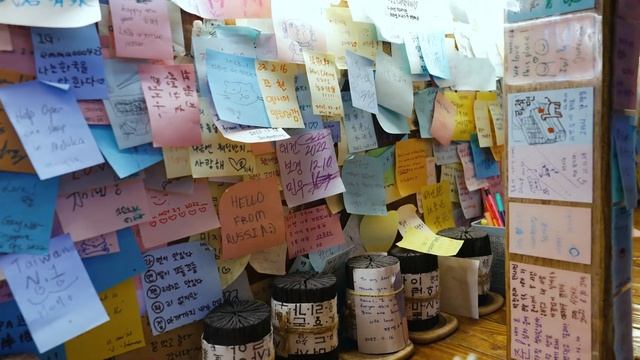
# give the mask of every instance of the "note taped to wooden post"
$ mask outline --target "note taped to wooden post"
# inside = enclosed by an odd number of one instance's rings
[[[542,358],[550,358],[562,356],[574,359],[589,358],[592,352],[591,305],[591,274],[582,273],[514,262],[510,262],[511,322],[510,326],[511,336],[511,357],[520,360],[528,359],[534,354],[538,354]],[[538,338],[545,340],[533,341]]]
[[[290,213],[287,216],[286,220],[288,251],[289,259],[315,251],[342,244],[344,241],[339,214],[332,215],[326,205],[321,206]]]
[[[261,180],[245,181],[232,186],[224,192],[220,200],[219,209],[222,232],[222,259],[233,259],[260,250],[272,247],[285,241],[285,227],[284,216],[277,179],[273,177]]]
[[[338,76],[333,55],[325,54],[313,51],[303,50],[307,76],[309,81],[312,99],[313,111],[314,114],[330,116],[343,116],[344,112],[343,107],[338,80]]]
[[[514,85],[540,82],[590,79],[595,76],[601,69],[600,49],[601,45],[598,35],[601,31],[601,18],[593,13],[585,13],[571,16],[559,17],[528,24],[509,26],[505,28],[505,83]]]
[[[171,193],[163,191],[147,190],[150,212],[149,221],[140,225],[140,231],[143,243],[148,248],[219,227],[220,223],[213,208],[209,188],[205,180],[195,180],[193,194],[185,194]]]
[[[340,174],[331,137],[331,133],[329,129],[319,131],[307,132],[276,143],[281,180],[285,198],[288,206],[292,207],[341,193],[345,190]]]
[[[54,86],[38,81],[30,81],[0,88],[0,99],[40,179],[47,179],[104,162],[103,158],[81,112],[76,100],[70,92]],[[49,125],[43,127],[43,122]]]
[[[209,247],[204,242],[187,242],[151,251],[144,254],[144,259],[147,269],[142,278],[143,291],[145,295],[145,302],[150,325],[154,336],[204,318],[208,313],[221,303],[222,293],[214,257]]]
[[[428,174],[427,173],[427,159],[431,154],[431,147],[426,139],[410,139],[396,142],[395,157],[396,167],[395,174],[396,184],[401,195],[404,196],[416,193],[420,190],[423,185],[427,183]]]
[[[21,253],[40,254],[47,253],[50,236],[52,229],[56,197],[58,192],[59,178],[40,181],[36,175],[0,172],[0,220],[0,253]]]
[[[453,217],[453,211],[450,199],[450,183],[446,181],[441,181],[440,183],[432,184],[428,184],[421,187],[420,194],[425,222],[426,224],[432,231],[437,232],[443,229],[448,228],[455,227],[455,223]]]
[[[510,226],[509,227],[509,252],[585,264],[591,264],[591,213],[591,208],[530,204],[524,204],[511,202],[508,209]]]
[[[101,14],[98,0],[84,0],[80,2],[58,0],[60,1],[42,2],[22,2],[6,1],[0,2],[0,23],[27,26],[36,26],[62,28],[66,28],[79,27],[96,23],[101,20]]]
[[[48,254],[39,256],[10,254],[0,257],[0,264],[31,333],[39,351],[44,352],[109,320],[96,292],[69,235],[65,234],[51,240]]]

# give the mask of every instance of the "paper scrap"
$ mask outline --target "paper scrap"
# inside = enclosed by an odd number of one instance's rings
[[[473,219],[482,216],[483,214],[482,195],[479,190],[471,191],[467,188],[464,177],[460,174],[455,176],[455,188],[457,188],[457,193],[459,197],[459,201],[463,214],[466,219]],[[452,183],[452,188],[454,187]]]
[[[163,147],[162,152],[167,178],[173,178],[191,175],[191,171],[189,155],[189,148],[185,147]]]
[[[78,102],[78,104],[82,113],[88,125],[110,125],[109,119],[103,102],[99,100],[83,100]]]
[[[7,114],[0,103],[0,171],[7,171],[29,173],[36,173],[21,142],[13,126],[10,122]],[[7,84],[12,84],[27,80],[28,76],[8,70],[4,71],[0,70],[0,82]]]
[[[410,131],[407,121],[406,117],[401,114],[386,108],[382,106],[379,106],[376,116],[378,122],[384,131],[390,134],[408,134]]]
[[[474,115],[473,111],[473,107],[475,99],[475,92],[465,91],[452,91],[448,90],[444,92],[444,96],[449,99],[456,109],[455,124],[452,139],[456,141],[468,141],[472,133],[476,132]]]
[[[474,114],[479,146],[484,148],[493,146],[494,142],[492,132],[489,107],[490,101],[479,100],[477,99],[474,103]]]
[[[449,79],[451,75],[449,71],[449,63],[447,57],[447,53],[445,45],[445,34],[441,31],[431,31],[419,34],[419,42],[423,58],[429,74],[439,78]]]
[[[448,228],[455,227],[455,224],[452,215],[453,210],[451,204],[449,192],[450,187],[450,183],[445,181],[435,184],[429,184],[422,186],[420,193],[425,221],[426,225],[435,232]]]
[[[315,251],[342,244],[344,239],[340,222],[340,214],[332,215],[327,206],[323,205],[311,208],[289,213],[286,218],[286,227],[288,250],[288,255],[289,259]]]
[[[35,61],[33,55],[34,52],[30,34],[30,28],[13,26],[9,27],[9,31],[13,47],[13,51],[0,51],[0,68],[14,71],[29,75],[35,75]]]
[[[0,338],[4,340],[5,344],[0,351],[0,356],[30,353],[33,354],[39,352],[35,344],[18,306],[9,294],[9,299],[5,301],[0,301],[0,322],[4,325],[0,329]],[[38,356],[43,359],[62,359],[65,357],[64,346],[60,345]],[[3,280],[4,288],[11,294],[5,281]]]

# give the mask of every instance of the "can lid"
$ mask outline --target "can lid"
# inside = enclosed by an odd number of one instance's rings
[[[336,278],[333,274],[325,273],[299,272],[275,278],[272,283],[272,299],[276,301],[287,303],[317,303],[327,301],[335,298],[337,293],[336,284]]]
[[[260,340],[266,336],[271,332],[271,312],[269,307],[265,303],[255,300],[240,300],[242,301],[224,303],[213,310],[204,319],[204,328],[203,339],[208,343],[213,345],[228,346],[249,344]]]
[[[467,258],[472,257],[486,256],[491,255],[491,248],[489,235],[486,232],[475,227],[460,227],[456,228],[451,228],[443,229],[436,234],[450,238],[465,241],[455,257]]]
[[[436,255],[424,253],[396,246],[395,246],[389,251],[389,255],[393,256],[399,259],[402,274],[420,274],[434,271],[438,269],[438,259]]]
[[[347,280],[347,285],[350,289],[354,289],[353,272],[354,269],[377,269],[392,266],[399,263],[398,258],[392,256],[372,254],[367,255],[361,255],[352,257],[348,260],[346,264]]]

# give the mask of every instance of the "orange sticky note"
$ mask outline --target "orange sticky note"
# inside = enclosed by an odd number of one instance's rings
[[[271,177],[260,180],[245,181],[232,186],[224,192],[220,200],[219,211],[222,230],[222,259],[230,259],[275,246],[285,241],[286,237],[284,216],[281,201],[277,178]]]
[[[439,91],[436,96],[434,107],[434,112],[431,129],[432,136],[441,144],[447,146],[451,143],[455,124],[456,109],[452,102],[448,99]]]
[[[396,178],[396,184],[401,195],[404,196],[418,192],[423,185],[427,184],[428,177],[427,168],[427,159],[430,154],[430,144],[424,139],[411,139],[403,141],[397,142],[395,154],[396,166],[395,172]]]

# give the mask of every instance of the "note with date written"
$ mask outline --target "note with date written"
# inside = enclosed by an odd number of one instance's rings
[[[200,135],[200,111],[198,98],[196,92],[194,65],[189,64],[173,65],[156,65],[144,64],[139,66],[139,74],[148,109],[154,146],[183,146],[198,145],[202,143]]]
[[[65,343],[65,348],[67,359],[72,360],[86,359],[86,354],[92,354],[100,358],[108,358],[145,346],[143,330],[139,314],[135,280],[129,279],[110,289],[104,291],[99,294],[100,299],[109,317],[109,321]]]
[[[220,223],[213,208],[209,188],[205,180],[195,180],[192,194],[169,193],[165,191],[147,190],[147,194],[150,210],[148,222],[140,225],[140,231],[143,243],[148,248],[219,227]]]
[[[8,254],[0,258],[0,265],[3,269],[6,277],[39,351],[44,352],[109,320],[70,237],[66,234],[50,240],[49,254],[40,256]]]
[[[281,203],[277,179],[273,177],[261,180],[245,181],[232,186],[224,192],[220,200],[219,209],[222,232],[222,259],[231,259],[280,244],[285,240],[285,230],[284,215]]]
[[[36,175],[4,172],[0,172],[0,225],[0,252],[13,253],[19,253],[42,254],[47,252],[50,235],[52,230],[55,202],[58,191],[58,178],[40,181]]]
[[[70,90],[76,98],[81,100],[92,99],[103,99],[107,97],[107,91],[102,53],[96,26],[92,24],[79,28],[59,29],[34,27],[31,31],[36,69],[36,73],[39,80],[62,84],[70,86]]]
[[[510,226],[509,225],[510,252],[559,260],[587,264],[591,264],[591,209],[587,208],[547,205],[525,204],[510,202],[508,210]]]
[[[591,326],[591,274],[550,268],[514,262],[510,262],[510,267],[511,333],[511,357],[518,360],[530,359],[535,353],[544,358],[565,356],[569,358],[578,359],[589,357],[592,351]]]
[[[132,179],[126,181],[89,188],[59,195],[57,199],[56,212],[65,232],[70,234],[74,241],[78,241],[134,225],[149,221],[151,217],[142,179]]]
[[[111,0],[110,6],[116,54],[120,57],[167,60],[173,59],[172,38],[167,4],[161,0],[148,0],[141,2],[130,0]]]
[[[78,2],[71,0],[59,0],[54,2],[20,2],[6,1],[0,2],[0,23],[27,26],[37,26],[61,28],[74,27],[80,27],[98,22],[101,18],[101,14],[98,0],[85,0]]]
[[[144,297],[152,333],[156,335],[202,319],[222,301],[222,293],[214,257],[209,247],[204,242],[187,242],[151,251],[144,254],[144,259],[147,269],[142,278]]]
[[[341,193],[345,190],[340,174],[331,137],[331,133],[329,129],[304,133],[287,140],[278,141],[276,144],[282,184],[285,198],[288,206],[292,207]]]
[[[355,157],[345,160],[342,171],[342,177],[345,188],[343,195],[344,203],[348,213],[352,214],[369,215],[387,215],[387,209],[385,201],[384,178],[384,159],[367,156],[355,156]]]
[[[270,123],[272,127],[297,128],[304,128],[304,124],[296,96],[295,77],[296,67],[286,63],[265,61],[256,61],[256,70],[259,86]]]
[[[104,162],[103,158],[92,136],[73,95],[69,92],[53,86],[37,81],[30,81],[0,88],[0,99],[39,177],[43,180]]]
[[[342,244],[344,239],[340,222],[340,214],[332,215],[326,205],[322,205],[315,207],[295,212],[289,213],[286,218],[288,253],[289,259],[315,251]]]

